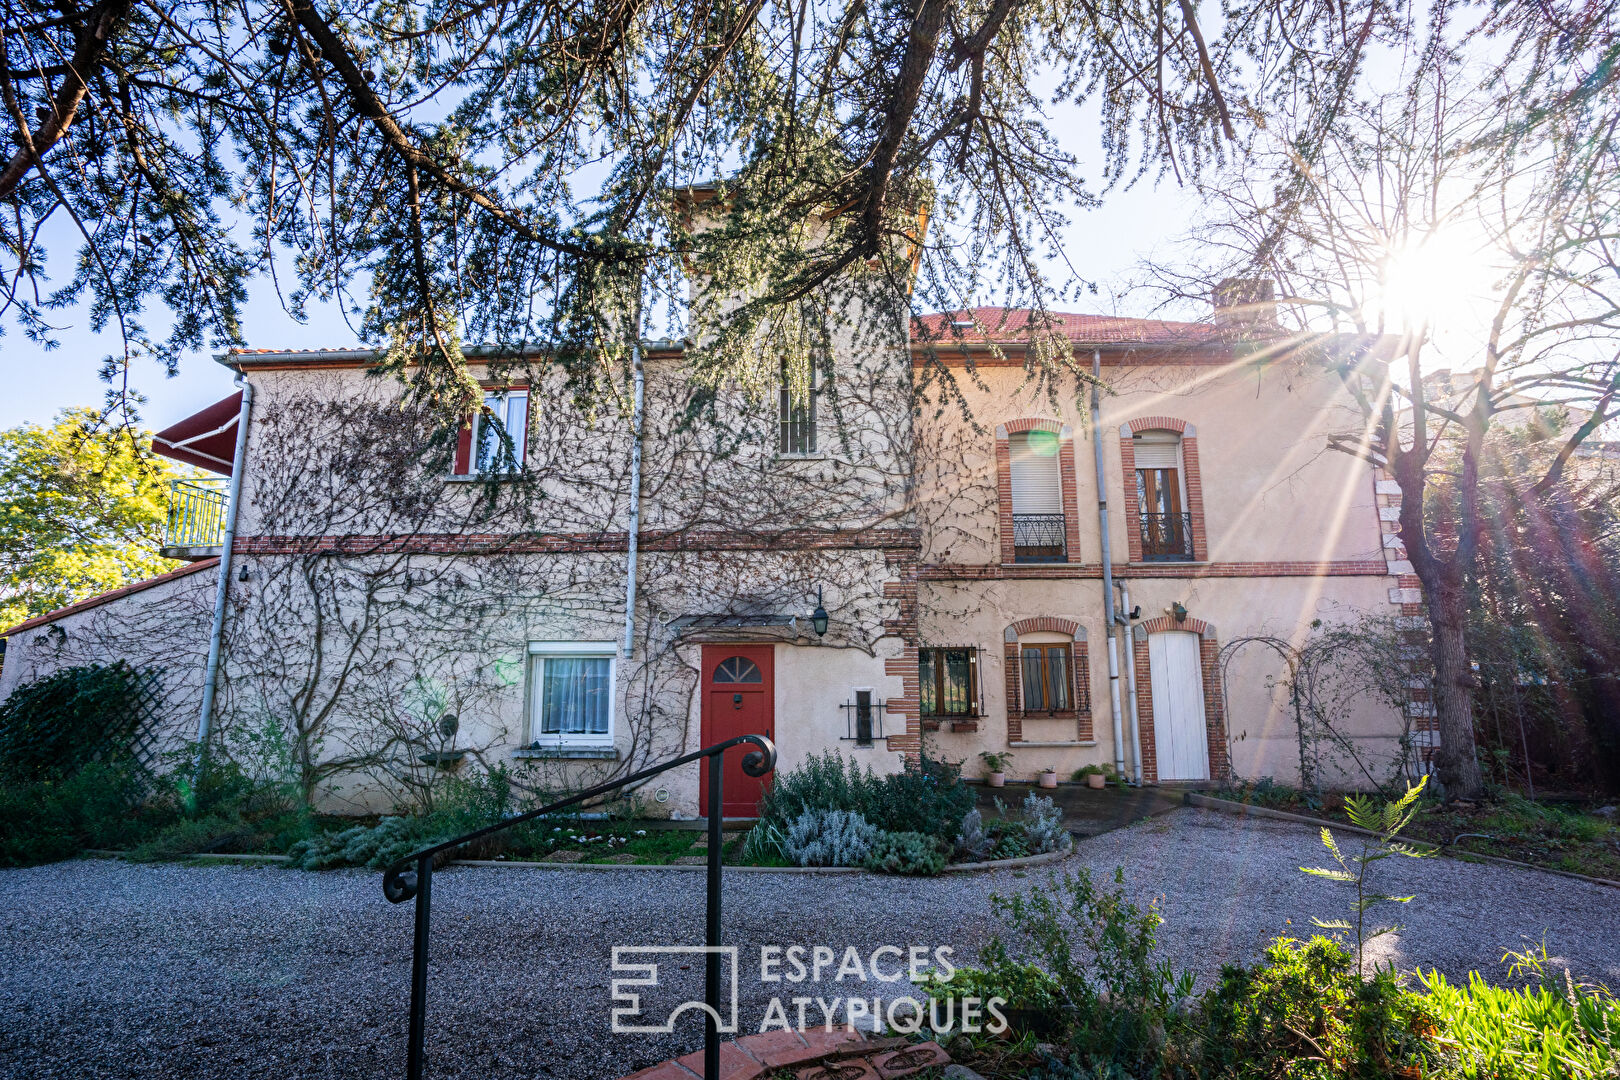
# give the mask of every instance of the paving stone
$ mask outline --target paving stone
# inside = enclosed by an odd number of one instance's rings
[[[807,1045],[826,1053],[857,1049],[866,1040],[861,1032],[847,1027],[829,1029],[825,1027],[812,1027],[799,1032]]]
[[[875,1055],[872,1060],[882,1080],[889,1080],[920,1071],[928,1067],[949,1064],[951,1059],[936,1042],[924,1042],[906,1048]]]
[[[673,1061],[665,1061],[625,1076],[621,1080],[696,1080],[694,1073]]]
[[[763,1074],[765,1067],[733,1042],[727,1041],[720,1044],[720,1080],[753,1080]],[[700,1050],[676,1059],[678,1063],[700,1076],[704,1076],[704,1053]],[[673,1080],[673,1078],[660,1078],[660,1080]]]
[[[778,1029],[767,1032],[746,1036],[736,1040],[739,1046],[768,1068],[776,1068],[808,1061],[820,1056],[825,1052],[809,1046],[795,1031]]]
[[[578,863],[584,858],[584,852],[563,850],[554,852],[544,857],[541,861],[557,863]]]
[[[879,1075],[870,1062],[863,1058],[855,1057],[817,1063],[802,1067],[793,1071],[797,1080],[880,1080]]]

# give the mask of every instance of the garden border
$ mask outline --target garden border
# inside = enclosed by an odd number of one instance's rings
[[[1335,821],[1266,808],[1189,791],[1184,794],[1184,802],[1190,807],[1206,809],[1238,816],[1252,816],[1317,826],[1359,835],[1378,836],[1374,832]],[[1452,845],[1436,845],[1440,855],[1461,861],[1486,862],[1546,873],[1620,889],[1620,881],[1616,881],[1465,850]]]

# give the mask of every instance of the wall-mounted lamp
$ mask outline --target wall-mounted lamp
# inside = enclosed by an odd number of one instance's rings
[[[1186,619],[1188,615],[1188,610],[1178,601],[1173,603],[1171,610],[1171,614],[1177,623],[1183,623]]]
[[[238,580],[241,582],[246,582],[250,580],[250,574],[248,566],[244,563],[241,568],[238,575]]]
[[[823,605],[822,594],[822,588],[818,584],[817,591],[817,605],[811,616],[812,626],[818,637],[824,636],[828,628],[829,616]]]
[[[1139,620],[1141,616],[1141,609],[1140,605],[1136,605],[1130,610],[1128,617],[1131,620]]]

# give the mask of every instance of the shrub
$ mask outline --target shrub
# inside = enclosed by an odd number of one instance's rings
[[[841,810],[807,810],[790,823],[784,838],[784,847],[789,857],[799,866],[861,866],[868,856],[879,831],[860,814]]]
[[[963,861],[983,861],[991,858],[996,844],[995,837],[985,829],[982,814],[978,809],[974,808],[965,815],[955,842],[955,852]]]
[[[1397,1075],[1427,1075],[1440,1061],[1439,1049],[1432,1038],[1436,1022],[1419,997],[1401,988],[1392,971],[1381,970],[1365,981],[1357,972],[1352,954],[1338,943],[1317,935],[1307,942],[1279,938],[1267,949],[1265,963],[1253,969],[1225,967],[1216,988],[1206,995],[1201,1008],[1205,1060],[1215,1074],[1239,1078],[1288,1077],[1300,1080],[1371,1080]]]
[[[143,718],[146,677],[123,661],[111,664],[63,668],[42,679],[19,686],[0,705],[0,771],[13,780],[53,779],[69,776],[92,761],[112,762],[126,756]]]
[[[1441,1025],[1447,1041],[1457,1048],[1456,1073],[1467,1080],[1518,1080],[1524,1078],[1602,1077],[1620,1075],[1620,1004],[1606,987],[1576,983],[1566,971],[1561,979],[1548,975],[1545,947],[1535,951],[1509,954],[1516,961],[1509,974],[1533,973],[1538,984],[1518,990],[1487,985],[1477,972],[1470,972],[1465,986],[1453,986],[1438,971],[1419,976],[1427,995],[1424,1003]]]
[[[915,832],[882,832],[873,842],[863,864],[868,869],[883,873],[920,876],[934,876],[943,872],[947,863],[947,852],[935,837]]]
[[[292,865],[304,870],[322,870],[345,866],[364,866],[380,869],[426,845],[421,833],[420,820],[401,817],[385,817],[376,826],[359,825],[309,838],[294,845],[289,853]]]
[[[811,755],[800,768],[778,776],[760,804],[760,817],[782,831],[806,812],[816,810],[838,810],[858,814],[881,830],[897,832],[921,832],[947,842],[955,838],[975,798],[974,791],[962,782],[957,767],[925,757],[907,764],[901,773],[880,776],[834,750],[822,755]]]
[[[19,782],[0,785],[0,865],[26,865],[72,857],[84,848],[122,848],[171,823],[177,815],[171,806],[160,802],[142,805],[141,798],[146,788],[146,777],[128,763],[94,763],[63,779]]]
[[[1032,790],[1027,795],[1021,808],[1024,816],[1025,833],[1032,854],[1041,854],[1060,850],[1068,843],[1068,832],[1062,825],[1062,813],[1051,798],[1039,796]]]

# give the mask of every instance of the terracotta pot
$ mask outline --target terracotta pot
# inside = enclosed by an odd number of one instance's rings
[[[1040,774],[1039,781],[1039,787],[1047,789],[1054,789],[1057,785],[1058,779],[1056,771],[1047,771]]]
[[[988,786],[998,788],[1005,786],[1006,773],[998,771],[988,773],[986,777],[986,782]]]
[[[1105,787],[1106,783],[1106,776],[1099,773],[1087,774],[1086,781],[1088,787],[1094,789],[1101,789]]]

